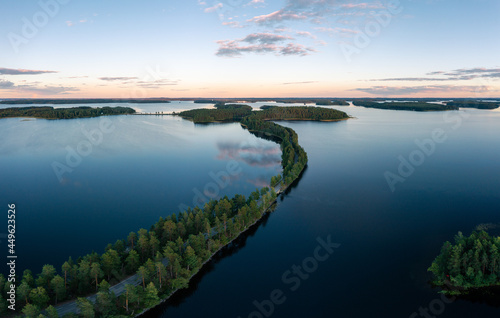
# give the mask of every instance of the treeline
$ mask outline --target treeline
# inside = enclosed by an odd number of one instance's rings
[[[131,232],[125,240],[118,240],[113,244],[108,244],[103,254],[92,253],[79,258],[74,262],[71,257],[57,270],[52,264],[43,266],[42,271],[35,277],[30,270],[25,270],[17,285],[16,302],[16,310],[23,313],[28,317],[38,317],[43,308],[47,317],[58,317],[54,306],[63,301],[76,298],[82,317],[106,317],[114,315],[134,315],[146,308],[150,308],[158,304],[161,298],[165,298],[175,290],[187,287],[190,278],[218,249],[227,244],[259,219],[276,196],[275,190],[266,187],[251,193],[250,198],[237,194],[231,199],[226,197],[208,202],[201,208],[190,209],[178,215],[173,214],[165,218],[161,218],[149,230],[141,229],[137,232]],[[140,281],[139,285],[127,285],[125,293],[117,295],[110,291],[110,286],[133,274],[138,274]],[[0,292],[0,313],[7,313],[7,298],[11,283],[7,282],[4,276],[0,274],[0,286],[6,286]],[[95,304],[82,297],[98,292]]]
[[[367,100],[354,100],[353,103],[356,106],[362,106],[368,108],[372,108],[392,110],[420,111],[439,111],[458,110],[458,107],[450,105],[445,105],[423,102],[378,102]]]
[[[316,105],[322,105],[331,106],[335,105],[344,106],[348,106],[349,104],[344,100],[318,100],[314,103],[316,103]]]
[[[223,122],[240,121],[244,117],[250,115],[252,112],[252,108],[247,105],[238,104],[228,105],[222,104],[218,104],[215,109],[197,109],[180,112],[178,115],[184,118],[191,120],[196,123]]]
[[[252,112],[252,117],[257,118],[264,120],[314,120],[318,121],[337,120],[346,119],[349,117],[346,113],[334,109],[330,109],[319,107],[298,106],[296,107],[273,107],[256,112]]]
[[[170,103],[169,99],[159,98],[151,98],[147,99],[24,99],[6,100],[0,101],[0,104],[84,104],[107,103]]]
[[[487,109],[495,109],[499,107],[500,107],[500,103],[491,101],[489,102],[484,102],[473,100],[465,100],[463,101],[457,101],[447,102],[446,104],[450,106],[453,106],[461,108],[468,108]]]
[[[242,110],[247,110],[251,111],[252,109],[252,107],[248,105],[244,104],[229,104],[221,103],[217,103],[213,106],[217,109],[223,109]]]
[[[215,103],[215,104],[218,103],[222,103],[222,105],[225,101],[224,100],[216,99],[201,99],[197,100],[194,100],[194,103],[208,104]]]
[[[110,115],[132,114],[136,112],[134,109],[126,107],[111,107],[93,108],[86,106],[70,108],[60,108],[56,109],[52,107],[45,106],[43,107],[19,107],[0,109],[0,118],[17,117],[31,117],[47,119],[66,119],[79,118],[94,117]]]
[[[435,284],[443,287],[445,293],[452,294],[456,294],[467,293],[467,289],[482,287],[500,285],[500,237],[493,237],[484,231],[478,232],[474,231],[470,236],[466,237],[460,232],[455,237],[455,243],[445,242],[440,253],[433,262],[429,269],[435,276]]]
[[[274,177],[271,181],[272,186],[273,185],[280,183],[284,186],[287,186],[293,182],[300,174],[308,161],[307,154],[298,142],[298,136],[293,129],[284,127],[269,121],[265,121],[253,115],[244,118],[241,122],[247,129],[276,136],[281,139],[280,145],[282,152],[282,157],[283,177],[279,176]]]

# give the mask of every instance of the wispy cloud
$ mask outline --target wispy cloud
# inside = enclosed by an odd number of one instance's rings
[[[10,88],[14,86],[14,83],[10,81],[0,79],[0,89],[6,89]]]
[[[429,77],[404,77],[372,79],[369,81],[407,81],[411,82],[432,81],[464,81],[473,80],[479,78],[500,79],[500,68],[465,68],[451,71],[435,71],[425,74]]]
[[[139,78],[137,77],[101,77],[98,79],[106,81],[121,81],[136,80]]]
[[[81,19],[77,21],[74,21],[68,20],[65,22],[68,27],[71,27],[79,23],[82,24],[89,22],[86,18],[82,19]],[[94,21],[92,20],[90,20],[90,24],[91,23]],[[97,16],[97,14],[94,14],[94,16]]]
[[[236,57],[242,55],[242,53],[273,53],[277,55],[299,55],[304,56],[316,51],[314,49],[295,43],[283,43],[295,39],[289,36],[281,35],[270,33],[255,33],[247,35],[244,39],[217,41],[219,48],[216,54],[217,56],[230,57]]]
[[[222,25],[228,26],[234,28],[244,28],[243,24],[242,26],[238,21],[230,21],[228,22],[223,22]]]
[[[418,93],[449,93],[466,92],[483,93],[487,92],[491,90],[488,86],[465,86],[443,85],[428,85],[424,86],[374,86],[367,88],[358,88],[353,90],[360,91],[374,95],[391,96],[395,95],[396,96],[417,94]]]
[[[295,34],[299,36],[308,37],[314,39],[318,38],[310,32],[306,31],[295,31]]]
[[[206,8],[204,10],[205,13],[211,13],[216,11],[224,6],[223,3],[218,3],[214,5],[214,6]]]
[[[75,87],[48,85],[39,86],[39,82],[28,83],[24,84],[18,85],[10,81],[0,80],[0,90],[6,90],[15,91],[22,94],[31,94],[36,93],[34,94],[50,95],[65,94],[69,92],[78,91],[80,90]]]
[[[221,142],[217,144],[219,151],[216,159],[223,160],[227,160],[229,159],[243,162],[251,166],[268,167],[274,167],[279,166],[280,162],[281,162],[280,151],[278,147],[270,146],[264,146],[242,145],[237,143],[227,142]]]
[[[358,4],[352,3],[342,4],[341,6],[342,8],[351,9],[383,9],[384,7],[381,3],[377,2],[373,2],[375,3],[356,3]]]
[[[57,73],[57,71],[39,70],[16,69],[2,68],[0,68],[0,74],[3,75],[35,75],[49,73]]]
[[[298,85],[307,84],[318,83],[318,81],[304,81],[300,82],[290,82],[282,83],[282,85]]]
[[[240,40],[241,41],[251,43],[256,43],[256,42],[264,44],[274,43],[278,42],[282,42],[288,40],[293,40],[293,38],[288,36],[278,35],[270,33],[254,33],[245,37],[244,39]]]
[[[156,89],[166,86],[174,86],[179,85],[179,81],[175,80],[161,79],[162,80],[144,81],[138,81],[138,82],[134,84],[143,88]]]
[[[372,79],[368,81],[418,81],[447,81],[450,79],[446,78],[441,78],[423,77],[403,77],[399,78],[390,78]]]
[[[268,14],[256,16],[246,21],[262,25],[271,25],[288,21],[298,21],[296,20],[309,21],[315,23],[323,23],[325,19],[346,16],[357,16],[359,17],[367,15],[371,11],[377,9],[384,9],[385,7],[380,1],[353,4],[352,1],[344,0],[287,0],[285,6],[281,9]]]
[[[259,24],[267,24],[269,25],[288,20],[303,20],[307,19],[307,16],[301,13],[297,13],[285,10],[284,8],[280,10],[276,11],[269,14],[257,16],[247,20],[247,22],[253,22]]]

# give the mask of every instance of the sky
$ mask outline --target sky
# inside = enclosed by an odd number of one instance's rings
[[[64,98],[231,97],[235,98],[260,97],[447,97],[500,98],[500,0],[387,0],[365,1],[330,0],[134,0],[25,0],[27,1],[0,1],[0,98]]]

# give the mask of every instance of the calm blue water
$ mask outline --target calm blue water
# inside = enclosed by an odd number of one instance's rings
[[[44,120],[4,119],[0,122],[0,183],[1,203],[7,216],[7,203],[14,202],[17,206],[17,239],[18,271],[28,267],[38,273],[43,265],[49,263],[59,267],[70,255],[74,258],[92,251],[103,251],[105,245],[127,236],[129,232],[150,227],[159,217],[177,213],[186,207],[202,204],[212,198],[239,193],[247,195],[254,190],[268,184],[270,177],[280,172],[281,152],[277,144],[257,138],[241,128],[240,124],[214,125],[199,125],[171,116],[115,116],[103,118],[52,121]],[[0,238],[5,253],[7,241]],[[93,131],[94,135],[89,139],[85,133]],[[5,216],[5,228],[0,233],[6,233],[7,221]],[[71,153],[80,155],[80,160],[74,157]],[[56,174],[53,165],[58,166]]]
[[[451,240],[458,230],[468,234],[480,223],[500,223],[500,112],[469,109],[457,112],[427,113],[389,111],[350,106],[337,108],[356,118],[336,123],[280,122],[298,132],[300,143],[308,153],[309,164],[301,179],[280,201],[275,211],[224,257],[213,263],[193,282],[191,287],[148,315],[154,317],[265,317],[254,303],[261,304],[270,313],[269,301],[273,291],[280,290],[279,305],[274,305],[272,317],[409,317],[421,307],[437,317],[498,317],[498,308],[461,299],[447,305],[427,282],[430,277],[426,271],[445,240]],[[18,203],[19,254],[25,264],[36,266],[104,247],[105,243],[113,241],[140,227],[147,227],[159,217],[177,211],[179,203],[192,201],[194,188],[201,189],[211,181],[209,172],[225,171],[228,161],[235,158],[244,171],[221,194],[248,193],[254,189],[260,177],[269,177],[279,170],[279,149],[275,144],[257,139],[235,124],[202,126],[172,117],[119,116],[111,118],[115,131],[105,135],[102,143],[60,183],[49,166],[55,159],[63,162],[67,144],[75,147],[84,138],[76,121],[24,121],[9,119],[0,121],[0,151],[2,204],[12,201]],[[419,160],[413,171],[391,189],[384,175],[387,171],[397,175],[401,157],[405,160]],[[340,244],[325,261],[310,263],[321,239]],[[419,146],[415,142],[423,143],[437,133],[445,140],[427,149],[429,154],[418,157]],[[293,272],[295,265],[305,265],[310,270],[306,279]],[[89,128],[98,127],[100,118],[81,121]]]
[[[418,113],[377,110],[354,107],[337,107],[358,118],[336,123],[281,122],[297,131],[300,143],[308,153],[310,164],[298,184],[280,203],[268,220],[246,239],[244,248],[236,249],[231,256],[214,263],[192,288],[151,313],[150,316],[175,317],[263,317],[253,301],[262,304],[271,299],[271,292],[277,289],[283,292],[284,302],[275,306],[272,317],[409,317],[421,307],[435,317],[498,317],[498,308],[462,300],[447,305],[441,300],[437,290],[429,287],[427,270],[445,240],[450,240],[459,230],[469,234],[478,223],[500,223],[500,112],[470,110],[451,113],[445,119],[442,113]],[[386,171],[396,172],[399,164],[398,156],[408,157],[417,147],[413,141],[430,138],[434,129],[442,129],[448,137],[409,177],[392,192],[384,177]],[[317,268],[293,291],[294,284],[282,279],[283,274],[313,255],[318,244],[317,239],[329,237],[340,245],[328,260],[318,263]],[[468,117],[457,125],[459,118]],[[268,314],[271,308],[264,306]]]

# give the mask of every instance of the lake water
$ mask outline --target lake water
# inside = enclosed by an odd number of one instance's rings
[[[273,305],[272,317],[410,317],[421,308],[436,317],[498,317],[498,307],[462,300],[445,303],[430,285],[427,270],[445,240],[451,240],[458,231],[468,234],[480,223],[500,223],[500,111],[470,109],[443,113],[427,113],[381,110],[350,106],[337,108],[356,118],[336,123],[288,122],[279,123],[295,130],[309,158],[308,167],[297,184],[281,199],[274,212],[249,234],[199,275],[189,288],[147,315],[153,317],[271,317],[269,302],[272,291],[280,291],[279,304]],[[236,124],[199,126],[175,117],[109,116],[115,128],[113,132],[104,134],[103,141],[60,183],[52,170],[51,163],[56,160],[64,163],[67,144],[75,148],[84,138],[80,124],[91,129],[99,128],[100,118],[76,121],[26,121],[7,119],[0,121],[0,150],[2,206],[12,201],[18,205],[18,254],[25,264],[37,268],[46,263],[56,264],[71,255],[79,255],[94,249],[100,251],[105,245],[140,227],[149,227],[159,216],[177,212],[179,204],[192,201],[195,187],[203,192],[203,187],[212,181],[208,172],[226,171],[226,164],[235,157],[243,171],[220,194],[250,193],[261,180],[268,179],[279,170],[279,149],[276,144],[255,138]],[[313,261],[320,240],[340,243],[325,261]],[[390,185],[386,179],[387,171],[405,181]],[[143,106],[159,111],[171,109],[172,104],[156,105]],[[408,162],[403,176],[398,171],[401,160]],[[304,264],[309,271],[298,274],[293,269]]]

